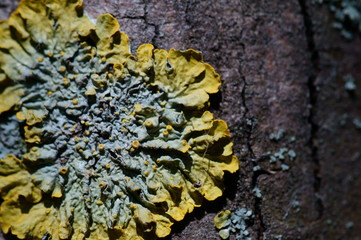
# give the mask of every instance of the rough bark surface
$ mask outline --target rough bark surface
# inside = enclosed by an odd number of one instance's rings
[[[121,24],[121,29],[131,38],[133,53],[140,44],[150,42],[158,48],[194,49],[202,51],[205,61],[210,63],[222,77],[223,84],[220,93],[212,97],[213,109],[217,116],[227,121],[232,132],[236,154],[241,160],[241,168],[237,174],[225,176],[227,189],[224,196],[213,202],[208,202],[190,214],[181,222],[175,224],[172,233],[167,239],[220,239],[213,224],[213,218],[218,211],[226,209],[235,210],[242,207],[253,210],[255,218],[247,224],[252,239],[361,239],[361,173],[361,129],[357,129],[353,121],[361,116],[361,36],[347,42],[332,26],[333,17],[326,6],[314,4],[307,0],[272,1],[260,0],[216,0],[163,0],[159,1],[143,0],[84,0],[87,13],[92,17],[108,12],[114,15]],[[294,150],[297,156],[293,162],[288,156],[270,164],[270,157],[284,147]],[[0,5],[0,18],[5,19],[18,2],[13,0],[5,0]],[[350,73],[355,77],[358,88],[352,92],[345,90],[343,77]],[[269,135],[283,129],[286,135],[278,140],[269,139]],[[260,190],[262,196],[254,196],[254,188]]]

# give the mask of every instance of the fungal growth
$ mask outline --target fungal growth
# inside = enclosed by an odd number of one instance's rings
[[[206,110],[209,104],[209,94],[217,92],[220,85],[220,77],[209,64],[203,62],[201,54],[193,50],[180,51],[172,49],[168,51],[155,49],[150,43],[140,46],[135,56],[130,54],[128,37],[120,31],[118,21],[109,14],[100,15],[94,25],[83,12],[83,6],[81,0],[23,0],[8,20],[0,22],[0,192],[2,200],[0,208],[0,221],[3,233],[10,232],[21,239],[39,239],[48,235],[55,239],[153,239],[168,235],[172,224],[183,219],[185,215],[201,204],[203,199],[213,200],[222,195],[224,171],[235,172],[239,167],[237,158],[233,154],[228,127],[224,121],[214,119],[212,113]]]

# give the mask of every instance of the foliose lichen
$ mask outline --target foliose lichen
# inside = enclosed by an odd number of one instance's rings
[[[23,0],[9,19],[0,23],[0,193],[3,200],[0,207],[0,224],[5,233],[10,232],[21,239],[39,239],[48,234],[53,239],[152,239],[169,235],[173,222],[182,220],[186,214],[201,205],[203,199],[213,200],[222,195],[224,171],[233,172],[238,170],[239,162],[232,152],[232,144],[227,124],[221,120],[215,120],[207,108],[209,104],[209,94],[218,92],[221,78],[208,63],[203,62],[201,54],[193,50],[180,51],[172,49],[168,51],[156,49],[148,43],[139,47],[135,57],[129,52],[129,38],[120,31],[118,21],[109,14],[99,15],[95,24],[83,13],[83,3],[79,0]]]
[[[225,210],[220,212],[215,216],[214,221],[215,227],[220,230],[218,235],[223,239],[228,239],[231,233],[236,233],[235,239],[240,240],[251,240],[250,234],[247,228],[249,227],[250,223],[254,218],[253,211],[245,208],[241,208],[232,212],[229,210]]]

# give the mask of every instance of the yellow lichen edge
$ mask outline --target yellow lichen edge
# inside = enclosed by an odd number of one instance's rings
[[[169,98],[174,100],[173,102],[186,106],[200,109],[203,108],[210,98],[208,94],[218,92],[220,84],[220,77],[215,71],[213,67],[203,61],[200,53],[192,49],[190,49],[183,51],[172,49],[168,52],[166,50],[158,49],[154,49],[154,46],[150,44],[142,44],[137,51],[138,63],[141,71],[149,71],[152,67],[156,76],[151,84],[156,85],[164,91],[168,93]]]
[[[15,85],[5,89],[1,94],[0,92],[0,114],[9,110],[17,103],[19,102],[21,98],[20,97],[25,93],[20,85]]]
[[[19,159],[13,155],[7,155],[4,159],[0,159],[0,194],[4,201],[0,207],[0,222],[5,233],[10,232],[21,239],[41,239],[46,232],[50,233],[53,239],[95,239],[143,239],[139,231],[154,232],[156,237],[165,237],[170,233],[173,222],[182,220],[186,214],[192,212],[195,207],[199,207],[203,198],[213,200],[222,195],[223,186],[222,182],[224,171],[235,172],[239,167],[238,159],[233,155],[227,124],[221,120],[215,120],[208,110],[199,116],[190,118],[185,127],[184,136],[191,136],[189,141],[149,141],[141,148],[152,148],[155,144],[160,149],[170,149],[191,155],[193,163],[190,169],[170,175],[168,171],[159,169],[147,177],[147,187],[157,193],[147,199],[150,205],[161,205],[164,211],[153,211],[139,204],[129,204],[132,216],[125,226],[108,226],[103,223],[93,226],[88,226],[85,217],[83,198],[76,202],[75,207],[68,205],[68,196],[63,194],[63,186],[55,182],[40,188],[28,168],[42,159],[48,159],[52,152],[48,149],[33,147]],[[21,106],[21,98],[26,90],[22,84],[24,75],[31,75],[38,63],[43,61],[44,56],[70,56],[78,46],[80,37],[91,37],[96,44],[96,54],[107,62],[113,64],[114,76],[119,80],[126,70],[140,76],[146,76],[150,73],[154,74],[154,78],[148,78],[148,84],[166,93],[170,104],[194,111],[202,110],[209,105],[209,94],[218,92],[220,84],[220,77],[211,66],[203,61],[200,53],[194,50],[179,51],[172,49],[168,51],[155,49],[151,44],[144,44],[138,48],[136,58],[130,54],[128,36],[119,31],[119,22],[109,14],[100,15],[95,26],[83,13],[83,3],[79,0],[22,0],[17,9],[7,21],[0,21],[0,50],[0,74],[0,114],[12,110],[18,119],[27,123],[24,129],[25,137],[24,142],[41,144],[42,129],[36,127],[48,117],[46,109],[29,109],[22,107],[14,109],[17,104]],[[42,196],[46,191],[55,202],[61,199],[65,204],[58,208]],[[52,51],[42,52],[37,49],[42,43]],[[91,87],[84,95],[96,95],[95,90]],[[84,229],[91,228],[89,236],[84,236]],[[60,169],[58,174],[65,174],[68,169]],[[100,201],[95,204],[104,208],[104,204]],[[130,186],[135,192],[139,189],[135,186]],[[72,225],[68,220],[68,216],[72,216]],[[197,132],[206,134],[197,136]],[[185,175],[190,181],[184,181]],[[167,160],[159,159],[159,163]],[[133,146],[138,147],[139,142]]]

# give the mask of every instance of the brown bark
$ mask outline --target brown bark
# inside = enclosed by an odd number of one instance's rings
[[[93,17],[106,12],[113,14],[120,22],[122,31],[126,32],[131,39],[133,52],[142,43],[150,42],[158,48],[196,49],[202,51],[205,61],[209,62],[221,74],[223,82],[221,93],[213,97],[213,111],[217,116],[227,121],[233,135],[236,155],[241,159],[241,170],[235,175],[227,175],[225,196],[213,202],[206,203],[173,227],[173,234],[165,239],[219,239],[213,224],[213,218],[218,211],[226,209],[234,210],[243,207],[254,210],[256,218],[248,224],[252,239],[277,239],[281,234],[286,239],[358,239],[361,234],[361,173],[361,133],[351,121],[361,117],[361,60],[361,39],[359,35],[352,41],[345,41],[337,31],[332,28],[332,15],[326,6],[312,4],[307,0],[244,1],[228,0],[213,1],[209,0],[163,0],[159,1],[141,0],[84,0],[88,14]],[[268,151],[273,154],[283,147],[294,150],[298,155],[293,162],[288,158],[270,164]],[[352,92],[345,91],[343,77],[351,73],[357,81],[358,88]],[[17,1],[6,0],[0,7],[0,17],[5,19]],[[271,140],[268,135],[285,129],[285,136],[278,141]],[[257,198],[252,191],[256,187],[260,189],[263,197]],[[289,170],[282,170],[281,164],[289,165]],[[254,166],[260,166],[260,170],[253,171]],[[295,141],[289,141],[292,136],[296,137]]]

